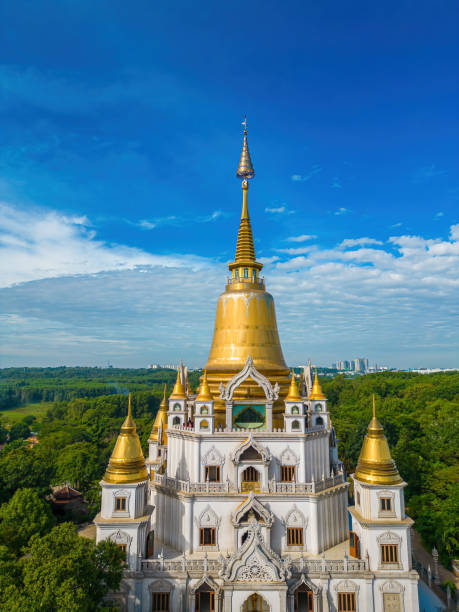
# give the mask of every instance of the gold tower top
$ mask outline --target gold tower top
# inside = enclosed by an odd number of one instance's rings
[[[321,388],[318,378],[317,369],[315,371],[315,376],[311,394],[309,397],[309,399],[319,400],[326,399],[326,398]]]
[[[235,260],[229,266],[230,271],[234,271],[234,280],[257,281],[257,275],[264,265],[256,261],[255,250],[253,236],[248,208],[248,179],[253,178],[255,174],[251,160],[247,140],[246,118],[243,123],[245,127],[244,131],[242,153],[236,175],[242,179],[243,200],[241,217],[237,241]],[[244,272],[244,268],[247,268],[247,273]]]
[[[198,395],[196,397],[196,401],[212,401],[213,399],[208,383],[206,370],[204,370],[202,382],[199,391]]]
[[[156,415],[153,427],[150,436],[150,440],[158,440],[158,432],[161,425],[162,425],[162,440],[160,440],[160,444],[164,444],[166,439],[165,434],[167,427],[167,418],[168,404],[166,394],[167,385],[165,383],[164,386],[163,398],[161,401],[159,409]]]
[[[294,371],[295,370],[292,370],[290,387],[289,390],[287,397],[286,396],[285,401],[301,401],[302,399],[299,393],[298,386],[295,378]]]
[[[128,414],[123,424],[112,454],[105,474],[103,480],[108,483],[121,484],[134,483],[149,479],[139,438],[136,432],[136,427],[132,417],[131,404],[131,395],[129,393]]]
[[[170,396],[171,399],[186,399],[186,396],[184,387],[181,378],[180,373],[180,369],[178,369],[176,382],[171,395]]]
[[[369,425],[368,430],[363,443],[354,478],[360,482],[373,485],[392,485],[401,484],[403,481],[391,456],[387,440],[384,434],[384,429],[376,417],[375,404],[375,399],[373,394],[373,417]]]

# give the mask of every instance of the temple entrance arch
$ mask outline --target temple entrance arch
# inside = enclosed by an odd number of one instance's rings
[[[268,604],[264,598],[260,595],[256,593],[252,593],[247,599],[244,603],[242,607],[241,612],[270,612],[270,608]]]

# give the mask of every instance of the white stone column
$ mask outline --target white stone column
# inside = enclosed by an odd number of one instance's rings
[[[318,502],[317,498],[313,498],[310,503],[310,528],[311,548],[311,552],[315,554],[319,554],[319,535],[318,512]]]
[[[273,404],[268,402],[266,404],[266,431],[271,432],[272,432],[272,412]]]

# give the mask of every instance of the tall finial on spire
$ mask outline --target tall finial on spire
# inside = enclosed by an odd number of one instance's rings
[[[236,174],[239,178],[243,179],[243,185],[249,179],[253,178],[255,174],[250,155],[248,147],[247,136],[247,120],[245,116],[243,123],[244,129],[243,146],[240,161],[237,170]]]
[[[375,399],[375,395],[374,393],[372,397],[373,405],[373,418],[376,419],[376,414]]]

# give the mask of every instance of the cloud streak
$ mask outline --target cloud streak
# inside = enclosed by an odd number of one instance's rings
[[[26,212],[4,204],[0,210],[0,257],[3,264],[2,275],[0,331],[6,348],[0,365],[102,363],[108,359],[118,365],[144,365],[152,361],[178,360],[181,356],[191,365],[199,366],[205,362],[212,335],[214,311],[218,293],[224,289],[227,270],[224,262],[192,256],[151,254],[128,246],[109,244],[98,238],[86,217],[74,217],[37,209]],[[413,235],[393,235],[384,243],[371,237],[345,239],[334,248],[311,245],[278,250],[276,255],[264,258],[267,288],[275,297],[282,343],[289,364],[301,363],[310,355],[322,363],[329,363],[341,352],[364,354],[373,359],[403,366],[430,365],[456,365],[459,352],[459,330],[457,308],[459,301],[459,224],[451,225],[449,237],[430,239]]]

